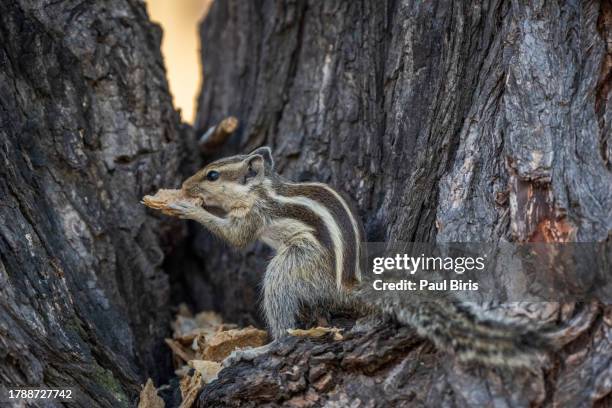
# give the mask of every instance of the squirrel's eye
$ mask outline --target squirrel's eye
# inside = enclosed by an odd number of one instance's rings
[[[212,170],[208,172],[206,176],[207,180],[212,181],[214,181],[218,179],[220,174],[216,171]]]

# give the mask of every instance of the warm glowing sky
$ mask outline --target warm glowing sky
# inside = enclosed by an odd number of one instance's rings
[[[161,25],[164,31],[162,48],[171,91],[174,97],[175,107],[182,109],[182,117],[184,121],[192,123],[194,119],[195,101],[201,84],[200,75],[198,24],[213,0],[146,0],[150,18]]]

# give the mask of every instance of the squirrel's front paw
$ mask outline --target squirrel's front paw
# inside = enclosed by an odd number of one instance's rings
[[[171,215],[176,216],[183,219],[193,219],[201,209],[198,207],[188,202],[184,201],[179,201],[169,205],[166,211],[170,213]]]

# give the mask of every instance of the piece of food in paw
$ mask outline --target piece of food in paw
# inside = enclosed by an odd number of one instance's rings
[[[168,208],[171,204],[182,201],[191,203],[197,206],[202,206],[203,200],[199,197],[192,197],[187,195],[184,190],[168,189],[161,189],[154,195],[147,195],[142,198],[142,203],[147,206],[154,209],[161,210],[163,214],[173,215],[172,209]]]

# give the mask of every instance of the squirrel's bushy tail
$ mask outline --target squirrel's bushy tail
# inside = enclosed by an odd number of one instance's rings
[[[383,312],[392,316],[400,323],[415,328],[418,334],[431,340],[438,348],[454,354],[461,362],[475,362],[491,366],[518,367],[532,366],[541,360],[543,354],[549,347],[547,340],[536,329],[515,323],[482,316],[474,312],[468,305],[446,299],[401,301],[393,296],[377,299],[376,302]]]

